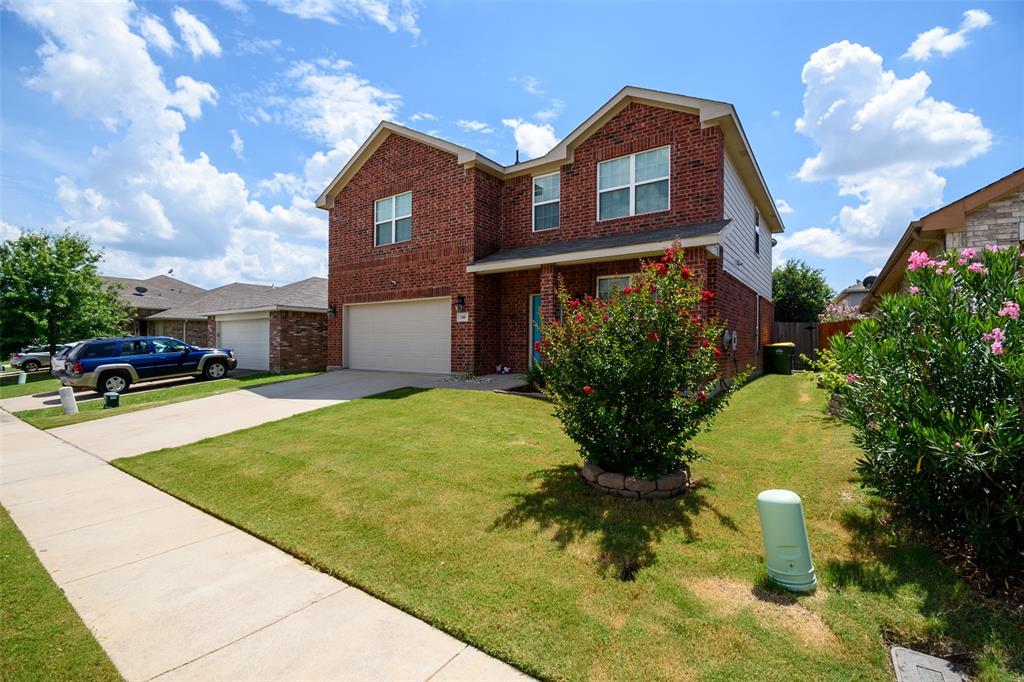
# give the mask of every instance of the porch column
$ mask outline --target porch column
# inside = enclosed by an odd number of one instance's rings
[[[556,301],[556,285],[555,264],[545,264],[541,266],[540,278],[541,310],[541,319],[547,322],[555,319]]]

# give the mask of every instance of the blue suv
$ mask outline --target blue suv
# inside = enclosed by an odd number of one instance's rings
[[[58,374],[63,385],[90,388],[102,393],[108,392],[123,393],[134,383],[174,377],[199,376],[209,379],[224,378],[238,363],[231,349],[198,348],[171,337],[147,336],[143,337],[106,338],[83,341],[69,353],[65,361],[64,371]]]

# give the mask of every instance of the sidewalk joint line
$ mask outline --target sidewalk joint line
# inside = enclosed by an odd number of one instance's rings
[[[470,648],[470,645],[462,642],[465,646],[448,659],[438,668],[425,679],[424,682],[429,682],[435,677],[456,658]]]

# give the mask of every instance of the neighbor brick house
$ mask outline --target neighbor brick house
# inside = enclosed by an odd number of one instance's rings
[[[544,156],[505,167],[467,148],[388,122],[382,122],[318,199],[317,205],[329,212],[328,305],[335,313],[328,321],[328,363],[333,366],[431,372],[492,372],[500,364],[522,372],[536,359],[531,348],[539,333],[538,322],[557,315],[556,287],[562,281],[572,294],[606,296],[626,286],[645,258],[658,255],[676,240],[684,247],[687,263],[716,295],[700,312],[718,317],[737,334],[737,349],[723,354],[725,370],[761,365],[761,346],[770,339],[773,316],[771,293],[772,234],[784,228],[732,105],[627,86]]]
[[[861,304],[861,311],[870,312],[883,294],[897,292],[903,287],[908,256],[914,251],[921,251],[936,256],[948,249],[979,248],[989,245],[1024,247],[1024,168],[1021,168],[976,191],[947,204],[915,221],[911,222],[878,275],[874,280],[867,295]]]

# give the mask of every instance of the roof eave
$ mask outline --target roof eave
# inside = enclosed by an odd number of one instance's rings
[[[326,314],[328,310],[327,306],[306,306],[278,305],[255,306],[253,307],[217,310],[204,313],[205,316],[212,316],[232,314],[285,311],[290,312],[300,312],[321,313]]]

